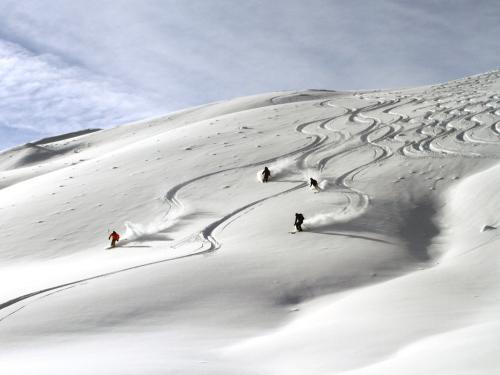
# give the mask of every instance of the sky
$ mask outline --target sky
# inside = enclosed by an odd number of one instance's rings
[[[0,0],[0,150],[44,137],[89,128],[104,128],[159,115],[200,104],[260,93],[284,90],[316,89],[351,90],[405,87],[438,83],[499,68],[500,3],[496,0],[430,0],[408,1],[398,0],[59,0]]]

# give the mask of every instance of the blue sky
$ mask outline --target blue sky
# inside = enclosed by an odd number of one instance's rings
[[[0,0],[2,19],[0,26],[0,149],[42,137],[86,128],[107,127],[204,103],[263,92],[312,88],[336,89],[390,88],[436,83],[499,68],[500,2],[487,0],[390,1],[386,0],[272,0],[82,0],[20,1]]]

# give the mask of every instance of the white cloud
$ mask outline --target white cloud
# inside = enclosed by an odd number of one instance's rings
[[[17,45],[0,40],[0,135],[2,135],[0,146],[11,144],[8,139],[12,138],[12,129],[17,129],[30,137],[61,133],[86,128],[106,127],[145,117],[156,113],[148,102],[131,92],[131,88],[124,86],[118,82],[101,77],[79,68],[69,66],[60,61],[57,57],[48,54],[36,55]]]

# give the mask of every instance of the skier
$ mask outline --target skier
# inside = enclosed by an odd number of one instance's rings
[[[295,213],[295,222],[294,224],[297,230],[297,231],[301,232],[302,230],[302,225],[304,221],[305,218],[304,217],[301,213]]]
[[[269,178],[271,175],[271,173],[267,166],[264,169],[263,173],[262,171],[263,181],[265,183],[267,183]]]
[[[114,248],[116,246],[116,242],[118,242],[120,238],[120,235],[115,231],[113,231],[108,238],[109,239],[111,240],[111,248]]]
[[[310,187],[314,188],[317,192],[318,191],[320,190],[318,184],[317,180],[316,180],[312,178],[310,178]]]

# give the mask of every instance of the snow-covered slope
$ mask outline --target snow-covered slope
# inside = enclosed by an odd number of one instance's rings
[[[0,367],[7,374],[451,374],[496,374],[500,364],[497,353],[500,348],[500,276],[498,268],[500,194],[500,72],[496,71],[448,83],[415,89],[361,92],[310,91],[273,93],[208,105],[112,129],[55,137],[0,153]],[[305,232],[291,234],[296,211],[305,214]],[[108,234],[114,229],[123,235],[118,248],[109,249]],[[256,178],[266,165],[273,173],[267,185]],[[316,193],[308,187],[309,176],[320,181],[321,191]]]

